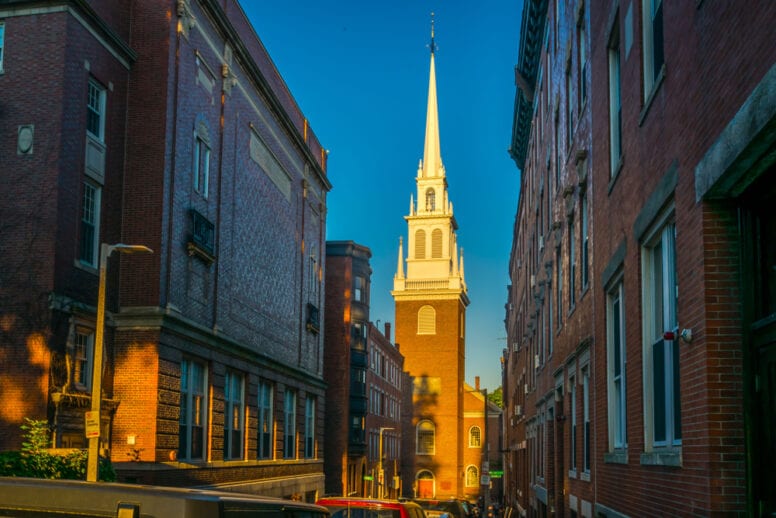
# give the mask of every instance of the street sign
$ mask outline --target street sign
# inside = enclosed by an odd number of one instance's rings
[[[99,416],[99,412],[95,411],[86,411],[85,414],[85,432],[86,438],[98,438],[100,435]]]
[[[491,478],[502,478],[503,476],[503,470],[491,470],[489,474]]]
[[[481,485],[489,485],[490,483],[490,479],[489,475],[482,475],[481,478]]]
[[[374,477],[370,475],[365,475],[364,477],[363,475],[363,480],[368,481],[373,481],[374,479]]]

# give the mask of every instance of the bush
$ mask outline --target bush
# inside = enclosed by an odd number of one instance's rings
[[[20,427],[24,431],[21,451],[0,452],[0,476],[12,476],[53,479],[68,479],[85,480],[87,468],[87,450],[75,450],[64,455],[53,454],[48,451],[49,439],[48,423],[44,420],[32,420],[25,417],[25,423]],[[98,468],[98,479],[102,481],[115,481],[116,477],[113,467],[109,459],[100,456]]]

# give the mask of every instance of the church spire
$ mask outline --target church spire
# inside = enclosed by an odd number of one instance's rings
[[[423,165],[422,170],[419,171],[419,177],[429,178],[436,177],[445,177],[444,168],[442,163],[440,146],[435,69],[435,63],[434,56],[436,48],[434,40],[434,26],[433,13],[431,13],[432,19],[431,18],[430,67],[427,108],[427,113]]]

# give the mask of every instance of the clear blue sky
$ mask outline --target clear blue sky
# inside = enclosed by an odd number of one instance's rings
[[[418,162],[423,154],[429,63],[430,13],[434,12],[441,151],[458,226],[458,243],[464,250],[465,273],[471,303],[467,311],[466,381],[472,385],[479,375],[482,387],[492,390],[501,385],[500,355],[505,344],[504,305],[507,299],[508,263],[519,188],[519,172],[508,154],[515,92],[513,69],[517,61],[522,0],[403,0],[383,2],[299,0],[284,2],[241,0],[242,6],[321,143],[329,151],[328,176],[334,187],[328,197],[327,240],[352,240],[372,249],[371,321],[394,322],[394,303],[390,294],[397,265],[399,236],[406,238],[410,196],[416,192],[415,181]]]

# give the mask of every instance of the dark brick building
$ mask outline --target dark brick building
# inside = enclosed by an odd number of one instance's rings
[[[774,253],[776,176],[774,172],[776,109],[776,47],[772,44],[776,7],[772,2],[751,2],[744,10],[735,2],[670,2],[634,1],[524,3],[512,153],[521,172],[521,188],[510,267],[511,280],[506,320],[510,347],[505,351],[504,384],[507,461],[506,501],[525,515],[602,516],[763,516],[775,513],[773,380],[776,367]],[[545,210],[551,215],[550,243],[542,235]],[[542,177],[557,168],[560,180],[555,186]],[[545,309],[547,304],[564,309],[561,315]]]
[[[384,335],[369,319],[371,284],[370,249],[351,241],[328,241],[326,245],[326,302],[324,376],[327,383],[326,398],[328,408],[325,426],[325,466],[327,494],[397,497],[400,490],[401,456],[403,390],[410,385],[403,369],[404,359],[397,346],[391,343],[391,325],[385,322]],[[381,447],[384,455],[380,474],[379,452]]]
[[[102,448],[111,455],[121,480],[191,486],[224,485],[281,497],[302,492],[310,500],[323,490],[323,420],[324,404],[322,314],[327,179],[325,153],[236,0],[48,1],[16,1],[0,4],[0,148],[4,193],[0,203],[1,249],[6,259],[0,281],[0,305],[3,409],[0,413],[0,443],[4,449],[20,447],[19,427],[24,417],[50,420],[55,446],[82,447],[84,412],[90,406],[100,243],[143,244],[153,249],[153,255],[114,256],[108,261],[105,383],[102,396]]]

